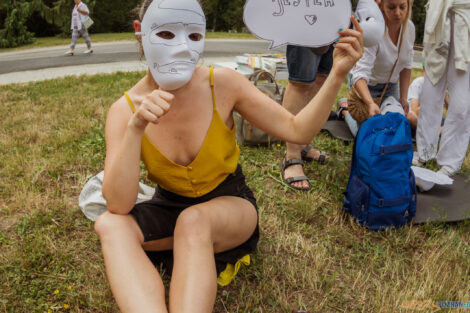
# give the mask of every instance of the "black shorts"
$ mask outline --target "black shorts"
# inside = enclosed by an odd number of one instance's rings
[[[180,213],[185,209],[191,206],[202,203],[221,196],[236,196],[247,200],[253,204],[258,212],[256,201],[252,192],[246,184],[240,165],[238,165],[236,171],[230,175],[212,191],[201,197],[193,198],[181,196],[165,190],[158,186],[152,199],[135,205],[130,213],[134,216],[144,236],[144,241],[151,241],[173,236],[174,231],[177,219]],[[259,238],[259,227],[257,225],[253,234],[248,240],[239,246],[227,251],[215,254],[217,273],[219,274],[224,271],[228,263],[234,264],[245,255],[250,254],[254,252]],[[157,266],[162,265],[167,272],[171,273],[173,265],[173,250],[167,251],[146,251],[151,261]]]

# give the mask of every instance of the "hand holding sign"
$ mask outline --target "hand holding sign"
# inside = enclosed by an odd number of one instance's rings
[[[342,77],[345,77],[355,64],[362,56],[364,50],[362,34],[362,29],[357,20],[355,20],[351,15],[350,19],[355,29],[345,29],[338,32],[341,36],[335,45],[333,57],[333,65],[332,72],[333,72]]]
[[[247,0],[244,9],[244,22],[251,32],[260,38],[272,41],[271,49],[282,45],[289,44],[312,47],[318,47],[328,45],[332,43],[339,37],[337,30],[341,28],[346,29],[349,25],[349,19],[352,13],[351,4],[349,0]]]

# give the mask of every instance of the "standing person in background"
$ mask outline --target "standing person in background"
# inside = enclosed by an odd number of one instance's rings
[[[430,0],[426,18],[424,41],[424,57],[426,65],[426,73],[423,88],[417,131],[417,153],[412,161],[416,165],[420,165],[429,160],[436,158],[440,168],[439,172],[451,176],[459,171],[467,152],[470,136],[470,50],[469,46],[470,26],[470,0]],[[443,111],[444,98],[446,94],[446,87],[449,91],[449,106],[440,141],[439,141],[440,123]],[[439,151],[437,149],[439,143]]]
[[[82,25],[82,21],[89,15],[89,10],[86,4],[79,0],[74,0],[75,5],[72,14],[71,21],[72,39],[69,51],[65,51],[65,55],[73,56],[76,43],[79,37],[82,36],[85,40],[87,45],[87,49],[82,53],[87,54],[91,54],[93,51],[91,45],[91,43],[87,29]]]
[[[333,61],[333,46],[327,46],[313,49],[306,47],[288,45],[286,54],[289,74],[289,80],[283,100],[283,106],[291,113],[295,115],[303,109],[311,99],[315,96],[322,86],[331,69]],[[281,174],[284,182],[289,186],[295,189],[308,191],[312,188],[303,170],[304,161],[316,161],[323,165],[327,159],[326,152],[313,149],[311,145],[299,145],[292,143],[286,142],[286,153],[281,165]]]

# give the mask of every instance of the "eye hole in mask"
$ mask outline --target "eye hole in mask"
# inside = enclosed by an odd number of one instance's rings
[[[189,34],[188,38],[193,41],[198,41],[202,40],[203,36],[202,34],[196,33],[192,33],[190,34]]]
[[[174,38],[175,38],[175,34],[169,31],[163,31],[159,32],[155,35],[163,39],[170,40]]]

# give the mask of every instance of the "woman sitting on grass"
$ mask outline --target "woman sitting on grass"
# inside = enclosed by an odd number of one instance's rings
[[[319,93],[300,114],[294,116],[262,93],[243,76],[230,69],[214,69],[196,65],[203,48],[205,29],[204,15],[196,0],[145,0],[140,15],[142,22],[135,21],[135,29],[149,65],[149,72],[109,108],[106,125],[106,156],[103,192],[109,210],[97,219],[95,227],[101,242],[108,277],[114,297],[123,312],[167,312],[164,286],[154,264],[161,264],[172,273],[169,295],[169,311],[174,312],[212,312],[218,283],[222,285],[228,284],[238,270],[240,262],[249,263],[249,254],[254,251],[259,237],[256,200],[246,184],[238,161],[239,149],[236,143],[232,113],[235,109],[256,126],[283,140],[304,144],[309,143],[327,119],[332,104],[347,73],[361,56],[363,51],[361,31],[356,21],[352,20],[357,30],[348,29],[339,32],[341,37],[336,46],[332,71]],[[147,168],[150,177],[158,184],[153,199],[136,205],[141,157]]]

